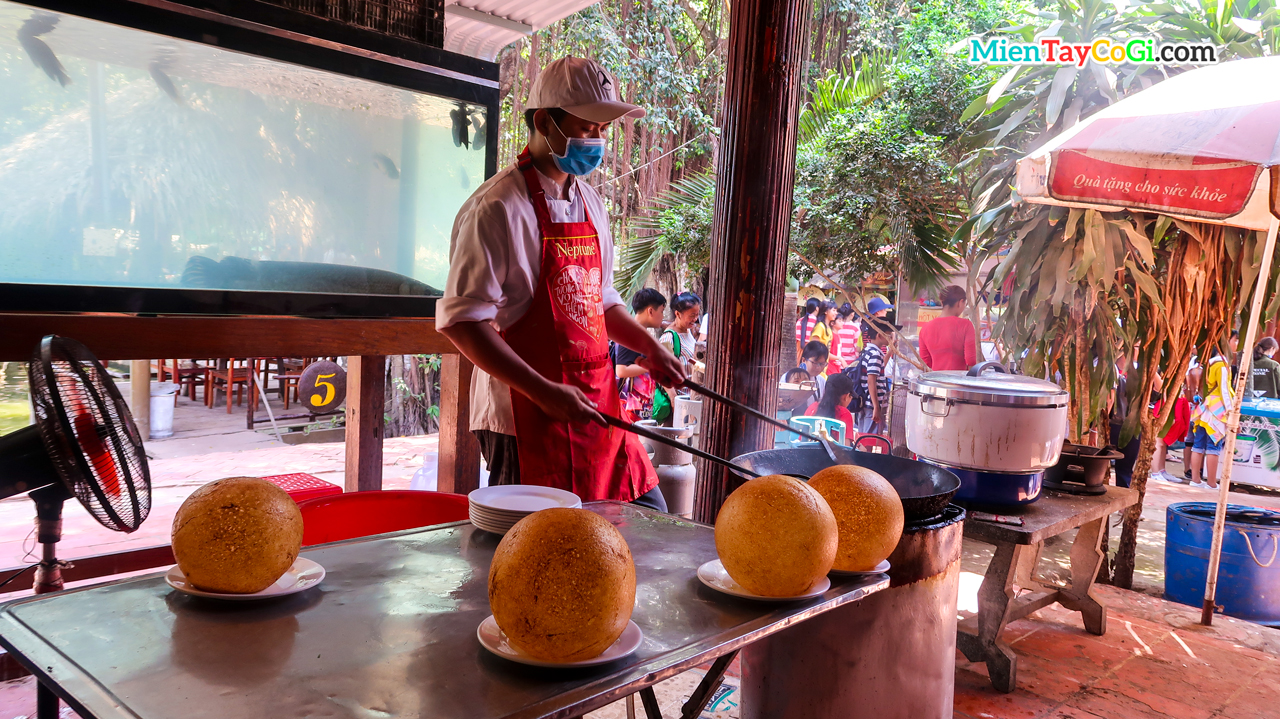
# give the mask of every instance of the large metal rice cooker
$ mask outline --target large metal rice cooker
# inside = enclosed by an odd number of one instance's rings
[[[1028,504],[1039,498],[1045,470],[1057,464],[1066,430],[1069,394],[1050,381],[1008,373],[998,362],[984,362],[966,371],[944,371],[925,373],[911,381],[906,414],[906,440],[908,448],[922,459],[949,468],[962,479],[955,499],[973,504],[998,505]]]

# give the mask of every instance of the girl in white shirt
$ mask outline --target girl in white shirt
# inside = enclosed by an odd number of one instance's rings
[[[695,329],[698,325],[701,314],[701,299],[694,293],[680,293],[671,302],[673,321],[668,325],[659,338],[659,342],[689,366],[696,358],[696,336]],[[678,335],[678,340],[674,335]]]

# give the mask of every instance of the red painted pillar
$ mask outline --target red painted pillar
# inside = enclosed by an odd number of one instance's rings
[[[776,407],[781,325],[795,164],[796,123],[811,4],[808,0],[742,0],[732,3],[722,141],[719,163],[707,304],[711,312],[708,342],[708,381],[712,389],[770,412]],[[772,446],[773,428],[709,401],[704,406],[702,439],[708,451],[726,457]],[[742,480],[722,469],[704,464],[695,505],[695,519],[713,522],[724,499]]]

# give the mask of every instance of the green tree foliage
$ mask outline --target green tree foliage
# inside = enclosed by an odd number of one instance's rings
[[[962,179],[953,169],[963,149],[955,143],[963,136],[960,115],[972,86],[993,74],[946,52],[958,39],[994,27],[1001,16],[1021,5],[1003,0],[931,1],[909,7],[888,8],[836,0],[815,5],[811,72],[822,72],[811,81],[800,118],[794,217],[791,239],[793,249],[828,270],[857,279],[885,270],[901,270],[918,287],[930,286],[954,268],[957,259],[949,248],[952,234],[967,214]],[[615,279],[620,291],[644,282],[642,271],[659,263],[650,253],[681,252],[681,261],[707,255],[711,223],[690,220],[712,209],[710,186],[706,194],[677,191],[660,196],[631,225],[634,246],[623,252],[623,271]],[[793,268],[796,275],[808,275],[809,269],[797,260]],[[863,25],[847,26],[856,18]]]
[[[849,74],[835,72],[813,84],[811,98],[800,118],[801,141],[797,162],[796,213],[791,239],[793,248],[807,259],[851,279],[883,271],[899,271],[911,285],[921,289],[936,285],[959,264],[950,238],[969,212],[964,169],[957,164],[967,150],[960,113],[973,86],[993,76],[991,70],[973,65],[947,51],[958,40],[993,28],[1003,14],[1021,6],[1004,2],[925,3],[913,7],[894,26],[891,51],[872,52]],[[797,260],[795,274],[807,274],[807,268]]]
[[[836,116],[812,142],[801,147],[798,154],[795,211],[791,241],[792,249],[816,264],[847,277],[859,278],[877,271],[895,268],[908,246],[921,246],[904,268],[919,287],[933,283],[956,263],[946,247],[949,233],[932,230],[954,218],[954,185],[942,138],[914,129],[909,117],[891,107],[853,108]]]

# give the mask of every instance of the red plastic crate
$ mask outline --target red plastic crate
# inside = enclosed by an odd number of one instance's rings
[[[297,503],[312,499],[334,495],[343,493],[343,488],[320,479],[312,475],[303,473],[294,473],[262,477],[261,478],[282,488]]]

